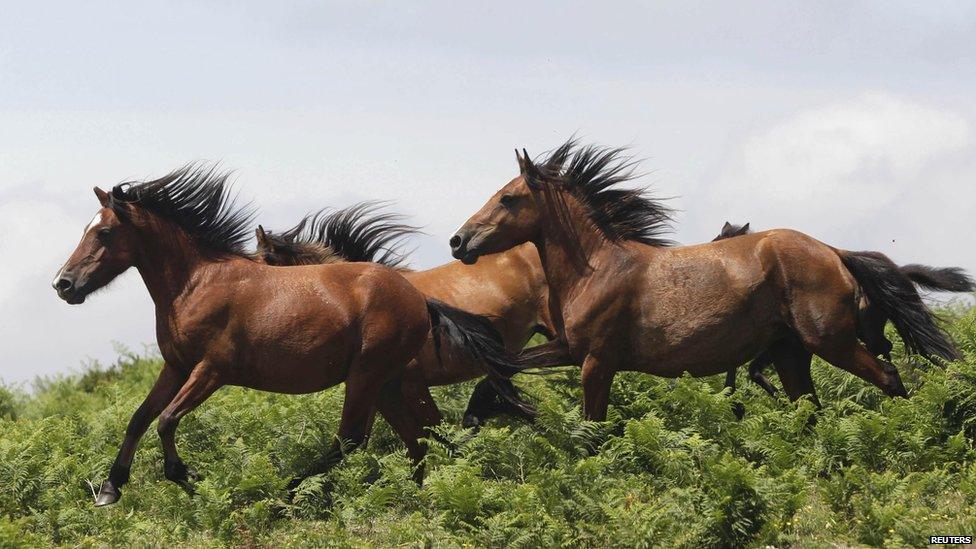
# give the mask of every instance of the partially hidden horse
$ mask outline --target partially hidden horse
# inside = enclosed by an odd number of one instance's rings
[[[514,365],[485,320],[425,297],[399,274],[386,266],[369,263],[345,263],[280,269],[255,262],[244,249],[252,213],[235,205],[226,186],[227,175],[202,165],[188,165],[154,181],[120,184],[108,192],[94,188],[101,207],[84,230],[79,244],[52,282],[59,296],[70,304],[84,303],[85,298],[134,265],[141,276],[155,305],[157,340],[164,364],[155,385],[132,417],[112,468],[96,497],[96,505],[114,504],[121,496],[139,440],[156,416],[163,448],[165,477],[192,492],[193,473],[176,452],[175,433],[180,420],[224,384],[284,393],[311,393],[345,382],[345,397],[336,441],[306,473],[311,475],[323,472],[341,457],[341,450],[361,444],[368,436],[375,412],[379,411],[403,440],[412,459],[419,463],[424,454],[422,417],[429,415],[430,401],[421,398],[427,387],[414,388],[404,377],[406,365],[418,355],[432,330],[442,333],[453,349],[466,349],[500,371],[498,377],[510,375]],[[415,476],[422,479],[422,467],[418,465]]]
[[[402,216],[378,211],[385,205],[380,202],[365,202],[344,209],[307,215],[293,228],[280,232],[266,231],[260,226],[257,231],[257,257],[269,264],[282,266],[327,263],[338,261],[374,261],[396,268],[405,278],[425,295],[453,306],[488,318],[501,337],[506,349],[518,352],[535,333],[552,336],[548,310],[547,287],[538,254],[531,244],[518,246],[506,252],[486,257],[475,266],[467,266],[458,261],[421,271],[404,268],[404,255],[401,251],[402,238],[417,229],[404,224]],[[509,414],[531,421],[535,418],[534,407],[520,398],[518,389],[507,379],[495,378],[478,362],[465,355],[456,355],[437,361],[432,339],[415,362],[408,366],[408,377],[425,386],[447,385],[489,375],[476,385],[463,419],[464,427],[478,427],[494,415]]]
[[[976,282],[962,269],[958,267],[938,268],[920,264],[898,266],[898,270],[917,286],[928,291],[967,293],[976,291]],[[893,343],[884,335],[884,328],[888,319],[878,307],[874,307],[863,294],[859,303],[860,327],[862,331],[859,335],[868,350],[877,356],[882,356],[889,361]],[[747,375],[773,397],[776,390],[761,371],[772,363],[771,355],[764,352],[750,362]],[[750,223],[739,225],[726,221],[720,232],[712,241],[717,241],[744,235],[751,234]],[[735,392],[735,377],[738,367],[733,367],[728,370],[725,384],[731,391]]]
[[[722,373],[768,350],[790,399],[815,392],[809,369],[813,354],[879,387],[888,396],[908,396],[895,367],[865,349],[858,340],[860,299],[863,294],[893,322],[909,350],[927,357],[954,360],[960,355],[947,335],[941,330],[909,280],[890,260],[877,253],[851,252],[834,248],[796,231],[779,229],[704,244],[675,247],[664,237],[673,218],[668,207],[637,189],[619,187],[634,177],[635,162],[620,149],[580,147],[571,139],[539,162],[516,152],[521,173],[498,191],[449,239],[453,255],[467,264],[529,241],[538,248],[550,290],[550,307],[558,338],[546,347],[577,363],[581,361],[585,417],[594,420],[605,420],[612,379],[617,371],[632,370],[674,378],[688,372],[697,377]]]

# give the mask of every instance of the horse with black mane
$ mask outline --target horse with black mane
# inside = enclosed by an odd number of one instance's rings
[[[898,266],[898,270],[917,286],[928,291],[963,293],[976,291],[976,283],[962,268],[956,267],[938,268],[920,264]],[[876,356],[882,356],[889,361],[893,343],[884,335],[884,329],[888,319],[878,307],[873,306],[863,294],[859,304],[860,326],[859,336],[869,351]],[[772,363],[771,355],[764,352],[750,362],[747,375],[771,396],[775,395],[776,390],[761,372]],[[717,241],[744,235],[751,234],[750,223],[738,225],[726,221],[720,232],[712,241]],[[738,367],[733,367],[728,370],[725,384],[731,391],[735,392],[735,377]]]
[[[538,254],[530,243],[487,258],[472,267],[457,261],[422,271],[414,271],[404,267],[403,238],[418,229],[403,223],[403,216],[379,211],[386,203],[370,201],[335,211],[320,211],[307,216],[291,229],[275,233],[258,227],[256,256],[269,264],[287,266],[349,261],[379,262],[396,269],[424,294],[456,307],[488,318],[509,351],[520,351],[534,333],[550,336],[547,289]],[[520,397],[520,393],[508,378],[499,378],[468,356],[452,355],[439,362],[435,356],[435,341],[431,340],[413,363],[407,367],[407,377],[416,381],[416,385],[435,386],[452,384],[488,375],[476,385],[463,419],[464,427],[477,427],[493,416],[507,414],[532,421],[536,414],[534,408]]]
[[[619,149],[580,147],[571,139],[539,163],[516,151],[520,174],[499,190],[450,239],[453,256],[467,263],[529,241],[538,248],[550,290],[550,308],[558,339],[542,347],[577,363],[581,361],[585,417],[594,420],[605,420],[611,382],[617,371],[634,370],[673,378],[687,372],[697,376],[720,374],[768,350],[790,399],[815,393],[809,370],[813,354],[873,384],[889,396],[908,396],[897,371],[891,363],[877,358],[860,344],[858,304],[863,294],[892,320],[909,351],[931,358],[956,359],[959,353],[922,301],[909,279],[882,254],[839,250],[796,231],[780,229],[704,244],[676,247],[664,237],[672,221],[671,209],[637,189],[618,187],[634,177],[635,161]]]
[[[138,270],[156,307],[157,342],[165,363],[154,386],[131,419],[117,457],[96,498],[96,506],[116,503],[128,478],[136,446],[151,422],[159,415],[158,432],[163,445],[165,477],[192,492],[193,473],[179,457],[174,437],[179,421],[223,385],[236,385],[282,393],[311,393],[345,382],[345,396],[337,438],[332,448],[307,469],[307,476],[321,473],[341,457],[341,451],[364,443],[377,409],[406,444],[409,455],[419,464],[425,452],[423,418],[430,415],[432,402],[419,396],[427,387],[414,388],[404,376],[406,366],[422,350],[432,329],[446,337],[452,349],[465,350],[488,364],[500,379],[518,370],[511,354],[498,344],[487,320],[425,297],[392,268],[372,263],[342,263],[281,269],[256,262],[244,248],[252,211],[237,207],[228,192],[226,175],[211,167],[188,165],[154,181],[120,184],[108,192],[94,188],[101,207],[84,230],[80,243],[52,282],[60,298],[77,305],[132,266]],[[418,465],[415,478],[422,479],[422,467]]]

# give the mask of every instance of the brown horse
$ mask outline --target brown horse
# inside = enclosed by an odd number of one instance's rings
[[[423,271],[411,271],[403,267],[402,238],[416,229],[402,223],[401,216],[377,212],[383,203],[366,202],[341,210],[309,215],[291,229],[278,233],[265,231],[259,227],[257,256],[271,265],[297,265],[327,263],[337,261],[374,261],[399,269],[402,275],[424,294],[454,306],[489,318],[509,351],[519,351],[535,332],[551,337],[546,283],[538,255],[531,243],[488,257],[474,266],[467,266],[457,261]],[[463,426],[476,427],[495,415],[510,414],[531,421],[535,414],[532,406],[520,399],[518,391],[509,380],[489,377],[476,385],[464,417]],[[416,363],[408,366],[408,376],[427,386],[447,385],[483,376],[486,372],[481,364],[462,355],[442,362],[436,361],[431,340]]]
[[[976,283],[959,267],[938,268],[919,264],[898,266],[898,270],[908,278],[917,286],[928,291],[952,292],[959,293],[976,291]],[[884,328],[888,318],[876,307],[872,306],[863,295],[858,307],[861,320],[859,336],[869,351],[890,361],[890,355],[893,345],[884,334]],[[776,391],[762,373],[763,369],[773,363],[769,353],[764,352],[754,359],[748,367],[748,376],[772,396]],[[750,223],[736,225],[726,221],[720,232],[712,241],[717,241],[744,235],[751,234]],[[727,374],[725,386],[735,392],[735,375],[738,367],[732,367]]]
[[[892,320],[909,349],[923,355],[955,359],[959,353],[937,325],[910,282],[891,262],[879,254],[850,252],[833,248],[793,230],[776,230],[700,245],[671,248],[663,236],[671,221],[670,209],[637,190],[616,187],[633,178],[634,162],[618,149],[582,148],[570,140],[540,163],[517,153],[521,174],[498,191],[450,240],[453,256],[467,263],[529,241],[538,247],[550,290],[550,308],[564,354],[581,364],[585,416],[595,420],[605,420],[611,381],[618,370],[635,370],[674,378],[686,372],[699,376],[721,373],[769,349],[789,397],[815,393],[809,370],[813,353],[877,386],[890,396],[907,396],[895,367],[869,353],[858,341],[858,304],[862,292]]]
[[[453,349],[465,349],[503,370],[510,355],[494,342],[486,321],[426,298],[394,270],[378,264],[348,263],[282,269],[256,263],[243,250],[251,214],[229,200],[225,176],[210,168],[187,166],[155,181],[118,185],[110,192],[94,189],[101,207],[85,230],[78,246],[53,281],[60,298],[77,305],[133,265],[139,271],[155,304],[158,346],[165,362],[155,385],[131,419],[117,457],[96,498],[96,505],[114,504],[121,496],[120,487],[127,482],[136,446],[150,423],[159,415],[158,431],[164,449],[166,477],[191,491],[194,474],[179,457],[174,436],[180,419],[225,384],[285,393],[317,392],[345,381],[345,397],[336,444],[307,470],[309,475],[322,472],[339,458],[340,443],[355,446],[366,440],[377,407],[406,445],[411,457],[419,461],[424,454],[422,417],[428,413],[429,403],[416,396],[427,388],[413,388],[404,377],[405,367],[423,347],[433,326],[447,335]]]

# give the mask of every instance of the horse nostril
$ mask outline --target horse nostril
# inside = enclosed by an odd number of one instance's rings
[[[451,248],[456,248],[460,246],[462,241],[461,237],[457,234],[453,235],[455,236],[452,236],[449,243]]]
[[[55,288],[60,291],[66,291],[72,289],[73,285],[72,281],[66,278],[60,278],[55,284]]]

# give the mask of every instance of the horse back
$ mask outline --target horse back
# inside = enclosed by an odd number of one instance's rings
[[[216,267],[210,283],[204,284],[186,304],[167,350],[190,363],[206,360],[221,366],[228,383],[281,392],[312,392],[341,382],[358,357],[388,348],[409,356],[390,357],[391,363],[404,363],[414,356],[425,340],[430,327],[424,297],[392,269],[375,264],[359,263],[301,266],[281,268],[253,264]]]
[[[456,261],[424,271],[404,273],[406,278],[424,294],[466,311],[488,317],[502,336],[506,346],[513,351],[520,350],[540,322],[548,303],[545,276],[537,253],[532,244],[526,244],[508,251],[484,256],[476,264],[468,265]]]

